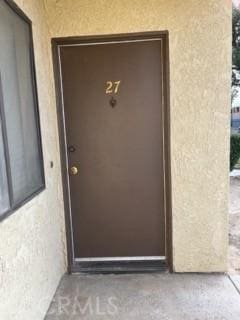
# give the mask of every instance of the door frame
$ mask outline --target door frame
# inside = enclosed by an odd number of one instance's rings
[[[81,272],[98,272],[102,273],[109,272],[141,272],[146,271],[150,272],[169,269],[168,270],[173,273],[172,235],[172,217],[171,174],[170,117],[170,81],[169,58],[169,40],[168,31],[156,31],[152,32],[148,32],[121,34],[85,36],[76,37],[52,38],[52,46],[53,62],[55,85],[58,125],[60,149],[61,168],[63,191],[65,217],[68,265],[68,273]],[[59,48],[63,45],[96,44],[103,42],[114,42],[144,40],[150,40],[157,39],[162,40],[163,46],[163,116],[164,160],[164,178],[165,186],[164,190],[165,206],[165,229],[166,261],[160,264],[155,262],[137,261],[110,261],[103,263],[90,262],[80,263],[75,260],[73,249],[71,210],[69,180],[66,141],[62,85],[61,81],[60,70]]]

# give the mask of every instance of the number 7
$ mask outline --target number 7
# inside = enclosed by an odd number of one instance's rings
[[[118,91],[119,86],[121,81],[119,81],[121,80],[114,82],[116,86],[115,85],[115,89],[114,92],[117,93]]]

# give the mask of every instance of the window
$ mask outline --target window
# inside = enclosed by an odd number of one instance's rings
[[[44,177],[39,125],[34,65],[32,42],[31,23],[20,11],[7,1],[0,1],[0,110],[0,220],[29,199],[44,187]]]

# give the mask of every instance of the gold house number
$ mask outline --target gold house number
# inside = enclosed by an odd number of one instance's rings
[[[119,86],[121,82],[120,80],[118,81],[113,82],[111,81],[107,81],[106,84],[106,94],[117,93],[118,93]]]

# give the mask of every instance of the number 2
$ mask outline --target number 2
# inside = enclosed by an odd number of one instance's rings
[[[106,90],[106,94],[108,94],[112,93],[112,89],[113,83],[111,81],[107,81],[106,83],[107,87]]]

